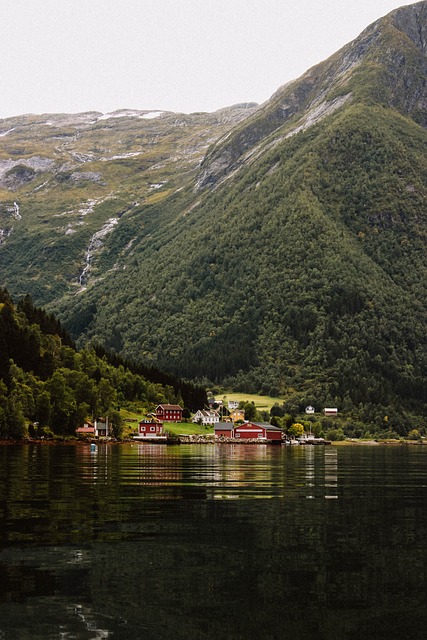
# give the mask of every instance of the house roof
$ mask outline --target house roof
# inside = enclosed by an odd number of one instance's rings
[[[233,430],[234,426],[232,423],[228,422],[218,422],[220,423],[216,423],[214,427],[215,430],[229,430],[229,431]]]
[[[166,404],[161,404],[157,406],[157,409],[161,408],[164,410],[178,410],[182,411],[182,407],[178,405]]]
[[[268,423],[261,423],[251,422],[248,424],[254,425],[254,426],[266,429],[270,431],[281,431],[283,430],[275,426]]]

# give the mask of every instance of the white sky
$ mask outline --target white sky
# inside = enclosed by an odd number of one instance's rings
[[[181,112],[211,111],[240,102],[264,102],[284,83],[298,77],[310,67],[326,58],[355,37],[372,22],[398,7],[413,3],[405,0],[0,0],[0,118],[29,113],[96,111],[107,112],[120,108],[166,110]]]

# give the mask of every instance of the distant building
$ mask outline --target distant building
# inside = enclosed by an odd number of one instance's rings
[[[218,412],[214,410],[198,410],[194,416],[192,420],[193,423],[198,423],[204,425],[212,425],[219,422],[220,418]]]
[[[234,423],[238,421],[244,421],[245,417],[245,413],[244,410],[238,409],[234,409],[236,410],[231,411],[229,416],[230,420]]]
[[[166,439],[166,436],[163,431],[163,423],[155,419],[144,419],[139,422],[138,429],[138,434],[134,439]]]
[[[267,423],[246,422],[240,425],[234,427],[234,438],[254,438],[272,440],[281,440],[282,434],[282,430],[279,428]]]
[[[157,406],[155,414],[156,419],[161,422],[181,422],[182,420],[183,409],[178,405],[162,404]]]
[[[223,406],[223,402],[222,400],[218,400],[211,396],[211,397],[208,398],[208,402],[209,408],[213,409],[217,409],[222,407]]]
[[[79,426],[76,430],[76,434],[80,435],[84,435],[96,437],[107,437],[112,435],[112,425],[109,421],[107,416],[106,418],[100,417],[102,418],[97,419],[92,423],[88,421],[84,422],[83,425]]]
[[[282,430],[279,428],[267,423],[243,422],[245,423],[236,426],[231,423],[220,423],[214,426],[214,431],[216,436],[224,436],[239,439],[255,439],[264,440],[281,441],[282,437]]]
[[[338,409],[336,408],[324,408],[324,415],[327,416],[337,416],[338,412]]]
[[[216,424],[215,423],[214,430],[215,436],[218,436],[233,437],[232,433],[233,433],[234,426],[232,423],[228,422],[220,422]]]
[[[77,427],[76,432],[79,435],[95,436],[95,428],[94,424],[88,421],[85,421],[82,426]]]
[[[307,414],[314,414],[315,412],[315,408],[310,405],[306,407],[305,412]]]
[[[95,420],[94,427],[95,425],[95,436],[102,437],[109,437],[112,433],[112,424],[109,424],[108,416],[105,418],[101,417],[101,418]]]
[[[229,410],[231,411],[237,409],[238,409],[239,403],[238,401],[234,400],[230,400],[229,402],[228,400],[228,405],[227,405]]]

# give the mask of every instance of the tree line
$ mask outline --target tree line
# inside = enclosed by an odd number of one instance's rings
[[[207,402],[205,388],[164,373],[159,369],[140,367],[100,348],[76,349],[72,340],[60,323],[53,316],[34,306],[28,296],[15,305],[6,289],[0,289],[0,438],[19,438],[27,434],[28,424],[32,435],[54,435],[68,436],[74,434],[76,427],[90,417],[94,418],[107,415],[115,426],[115,435],[120,438],[121,430],[120,407],[144,406],[148,410],[163,402],[178,404],[193,411]]]

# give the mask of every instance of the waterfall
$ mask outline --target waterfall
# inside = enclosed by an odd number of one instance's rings
[[[13,204],[14,212],[14,216],[17,220],[21,220],[22,218],[22,216],[20,214],[20,209],[18,204],[16,203],[18,202],[14,202]]]
[[[92,235],[86,252],[85,265],[79,277],[78,281],[79,285],[83,287],[87,283],[88,277],[88,273],[91,267],[92,260],[96,251],[101,249],[105,236],[111,232],[118,223],[118,218],[110,218],[101,229]]]

